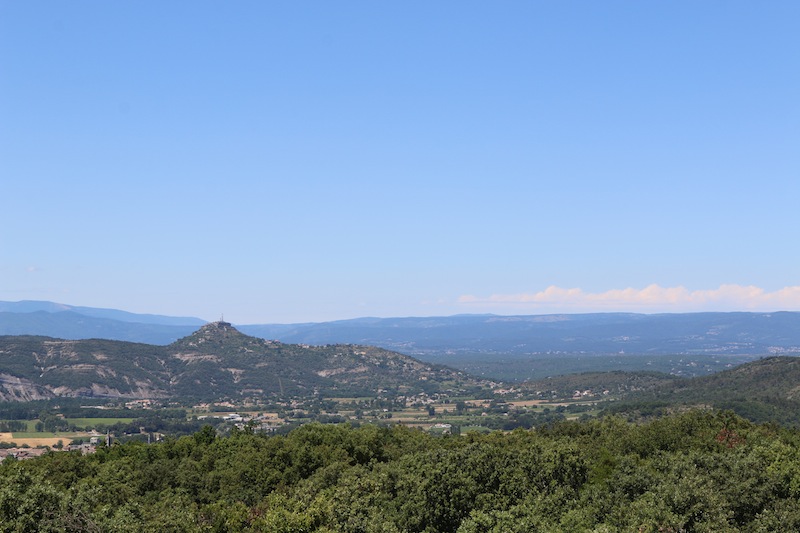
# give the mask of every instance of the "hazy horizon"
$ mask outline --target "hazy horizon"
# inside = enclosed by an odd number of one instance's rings
[[[705,313],[711,312],[728,313],[752,313],[759,314],[796,313],[800,311],[790,311],[778,309],[771,311],[752,311],[742,310],[720,311],[668,311],[664,312],[656,311],[652,312],[630,311],[595,311],[548,313],[461,313],[446,315],[416,315],[356,316],[317,321],[269,322],[243,322],[235,319],[236,313],[232,313],[233,317],[221,314],[213,318],[194,315],[163,315],[159,313],[143,312],[135,312],[122,308],[99,308],[74,305],[64,302],[53,302],[45,300],[22,300],[20,301],[0,301],[0,312],[16,312],[23,313],[41,311],[49,312],[64,311],[74,311],[78,313],[85,309],[129,313],[133,315],[152,316],[161,316],[178,319],[198,319],[207,323],[222,321],[241,326],[264,325],[286,325],[349,321],[350,320],[419,319],[451,318],[464,317],[495,317],[499,319],[521,317],[549,317],[612,314],[632,314],[649,316],[660,315]],[[65,308],[56,310],[50,309],[20,310],[6,309],[3,304],[54,304]]]

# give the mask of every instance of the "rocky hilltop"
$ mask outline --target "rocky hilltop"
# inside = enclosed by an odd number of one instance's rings
[[[166,346],[96,339],[84,340],[67,340],[33,336],[0,336],[0,400],[22,401],[63,396],[126,398],[185,398],[208,399],[256,397],[287,397],[320,393],[330,396],[373,395],[381,391],[404,393],[474,390],[490,386],[485,382],[445,367],[423,363],[411,357],[376,347],[353,345],[312,346],[271,341],[245,335],[226,322],[218,321],[204,325],[192,334]]]

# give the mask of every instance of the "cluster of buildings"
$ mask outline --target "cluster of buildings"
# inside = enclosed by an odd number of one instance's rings
[[[30,448],[18,447],[16,448],[10,448],[0,449],[0,459],[4,460],[9,457],[12,457],[19,460],[29,459],[41,456],[49,450],[48,448]]]
[[[198,416],[198,420],[210,418],[221,418],[223,421],[231,423],[237,428],[241,430],[249,429],[255,432],[274,432],[282,425],[281,421],[274,416],[268,414],[256,416],[243,415],[238,413],[231,413],[218,416],[210,415]]]
[[[97,442],[92,443],[72,444],[59,448],[39,447],[32,448],[30,447],[17,447],[0,449],[0,461],[4,460],[10,457],[19,460],[24,460],[39,457],[47,452],[52,451],[58,452],[79,451],[84,455],[88,454],[95,453]]]
[[[71,444],[63,446],[59,443],[56,447],[42,446],[32,447],[25,445],[20,447],[0,448],[0,462],[10,457],[19,460],[29,459],[41,456],[49,451],[60,452],[72,452],[77,451],[84,455],[95,453],[98,445],[102,443],[110,446],[111,440],[111,434],[102,435],[94,432],[88,442],[82,442],[78,444]]]

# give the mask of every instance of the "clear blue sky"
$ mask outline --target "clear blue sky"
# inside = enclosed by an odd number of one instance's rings
[[[489,312],[501,314],[593,311],[800,310],[800,3],[795,1],[561,2],[281,2],[251,1],[23,2],[2,0],[0,14],[0,300],[33,299],[142,312],[227,319],[239,323],[320,321],[365,316],[423,316]]]

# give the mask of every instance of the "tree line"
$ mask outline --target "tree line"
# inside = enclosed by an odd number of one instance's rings
[[[153,445],[133,443],[100,447],[94,455],[61,452],[26,461],[5,460],[0,467],[0,531],[306,532],[477,532],[580,531],[800,531],[800,432],[770,424],[754,424],[729,412],[691,410],[636,424],[615,416],[583,421],[558,421],[534,430],[439,436],[397,425],[392,427],[306,424],[285,435],[267,436],[240,430],[221,438],[210,425],[190,435]]]

